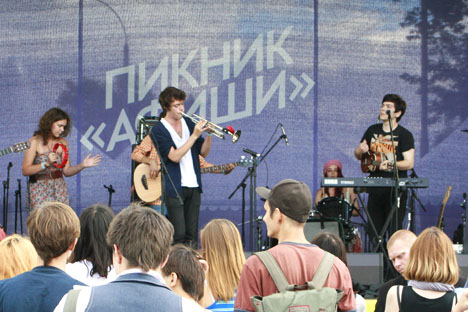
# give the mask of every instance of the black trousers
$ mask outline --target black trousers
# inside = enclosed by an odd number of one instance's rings
[[[376,228],[379,236],[387,219],[391,211],[394,200],[393,188],[369,188],[368,207],[369,214]],[[407,191],[400,192],[400,207],[398,210],[397,230],[402,228],[403,221],[406,215]],[[395,231],[395,219],[393,214],[390,224],[387,229],[382,238],[385,242],[387,234],[389,238]],[[374,240],[372,230],[369,234],[370,238]]]
[[[177,197],[166,197],[167,216],[174,228],[174,244],[181,243],[197,249],[198,243],[198,224],[201,199],[199,188],[192,188],[182,187],[181,198],[182,196],[183,205],[181,205]]]

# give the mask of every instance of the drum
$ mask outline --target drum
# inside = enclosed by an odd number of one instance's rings
[[[356,253],[362,253],[363,250],[362,245],[362,241],[360,235],[360,234],[357,228],[352,226],[348,226],[344,227],[344,242],[346,249],[347,252]]]
[[[342,221],[343,223],[347,223],[349,219],[352,209],[351,205],[347,201],[340,197],[326,197],[319,202],[315,208],[323,217],[327,218],[338,219]]]

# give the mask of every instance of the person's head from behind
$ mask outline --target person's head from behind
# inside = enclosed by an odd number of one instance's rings
[[[396,270],[401,274],[403,273],[406,267],[410,254],[410,249],[414,243],[416,239],[416,235],[412,232],[408,230],[399,230],[394,233],[390,238],[387,243],[387,247],[389,258],[392,262]]]
[[[66,112],[59,108],[52,108],[45,112],[42,116],[39,121],[38,129],[35,131],[34,135],[38,135],[42,137],[45,145],[47,140],[50,136],[58,137],[65,137],[69,134],[71,127],[71,120],[69,116]]]
[[[441,283],[453,285],[459,280],[459,269],[454,249],[451,240],[443,231],[436,227],[431,227],[424,230],[417,238],[410,250],[410,257],[403,274],[405,279],[419,281],[435,283]]]
[[[132,203],[130,206],[122,210],[112,221],[108,231],[106,240],[109,245],[113,247],[113,262],[117,275],[126,269],[135,268],[139,268],[146,272],[150,270],[158,270],[166,259],[172,242],[174,230],[172,224],[163,216],[153,209],[145,207],[138,203]]]
[[[383,97],[381,109],[381,114],[386,114],[386,110],[390,110],[392,118],[393,120],[393,115],[397,116],[396,117],[397,122],[400,121],[400,120],[405,113],[407,104],[406,103],[399,95],[395,94],[387,94]]]
[[[48,265],[51,260],[60,256],[67,252],[71,253],[80,234],[80,225],[78,217],[73,209],[69,206],[65,204],[57,202],[44,202],[42,205],[32,211],[26,222],[27,229],[29,237],[39,256],[43,260],[44,265]]]
[[[226,219],[212,219],[201,231],[200,236],[203,258],[207,261],[209,268],[207,275],[207,280],[215,299],[221,301],[227,301],[233,298],[236,289],[239,282],[242,269],[245,262],[245,258],[241,238],[238,230],[232,222]]]
[[[162,270],[162,274],[167,284],[174,292],[183,297],[191,298],[196,301],[203,297],[205,276],[203,267],[199,260],[199,255],[194,250],[184,245],[178,244],[171,247],[168,259]]]
[[[345,246],[343,242],[339,236],[333,233],[327,232],[323,232],[316,235],[311,242],[311,243],[316,245],[322,249],[334,255],[344,262],[347,266],[347,261],[346,250]]]
[[[174,101],[181,102],[185,101],[186,97],[186,93],[184,91],[174,87],[170,86],[166,88],[160,93],[159,100],[159,102],[163,111],[161,112],[160,117],[160,118],[164,118],[166,116],[167,112],[171,110],[171,105]]]
[[[256,191],[262,198],[266,200],[264,205],[265,213],[263,220],[267,227],[267,235],[272,238],[277,238],[282,226],[293,227],[300,227],[304,228],[305,223],[309,216],[310,210],[312,207],[312,196],[309,188],[305,183],[290,179],[285,179],[276,184],[271,190],[264,187],[257,187]]]
[[[327,178],[330,178],[343,177],[342,170],[342,165],[340,161],[338,160],[330,160],[325,163],[323,170],[323,176]]]
[[[10,278],[32,269],[36,266],[38,256],[36,251],[30,240],[28,238],[15,234],[7,237],[0,242],[0,280]]]
[[[72,262],[87,260],[93,264],[90,274],[92,275],[96,273],[103,277],[107,277],[108,270],[112,263],[112,247],[107,244],[106,239],[107,232],[114,215],[112,211],[107,205],[101,204],[96,204],[84,209],[80,216],[81,234],[77,242],[72,258]]]

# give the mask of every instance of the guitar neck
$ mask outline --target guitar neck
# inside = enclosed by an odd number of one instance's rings
[[[228,166],[232,164],[232,165],[236,166],[239,164],[236,162],[234,163],[219,165],[217,165],[209,167],[201,168],[201,170],[200,170],[202,174],[207,173],[212,173],[221,171],[225,170]]]
[[[0,156],[2,156],[12,153],[13,151],[12,147],[9,147],[0,151]]]
[[[442,203],[441,208],[439,215],[437,226],[438,227],[441,229],[443,229],[443,227],[444,213],[447,202],[450,196],[451,188],[451,186],[450,185],[447,189],[447,190]]]

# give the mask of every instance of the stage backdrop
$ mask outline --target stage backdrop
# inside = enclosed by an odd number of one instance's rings
[[[281,179],[292,178],[305,181],[314,193],[319,188],[323,163],[332,158],[343,161],[345,177],[363,177],[353,152],[367,126],[376,122],[382,97],[387,93],[398,93],[408,102],[408,109],[400,124],[413,131],[416,147],[415,169],[418,176],[430,178],[430,188],[417,190],[416,213],[416,232],[436,223],[443,197],[448,186],[453,186],[445,215],[446,231],[450,236],[461,221],[462,192],[468,191],[466,177],[468,166],[466,159],[468,134],[460,131],[467,128],[468,59],[467,2],[462,0],[407,1],[375,0],[333,1],[329,0],[289,1],[126,1],[122,0],[36,1],[3,1],[0,10],[0,104],[2,109],[0,146],[4,148],[30,138],[41,115],[49,108],[57,106],[69,112],[74,123],[69,139],[72,165],[78,163],[88,154],[102,154],[102,164],[67,180],[72,206],[78,212],[97,201],[107,203],[109,194],[105,186],[113,185],[112,209],[117,212],[129,204],[131,171],[130,152],[136,136],[136,124],[143,115],[159,115],[158,95],[167,85],[175,86],[187,91],[186,111],[204,116],[212,122],[242,130],[242,136],[236,144],[214,138],[212,150],[207,160],[215,164],[234,162],[244,156],[243,147],[264,154],[281,134],[278,124],[282,123],[289,139],[289,147],[281,140],[258,167],[256,182],[258,186],[272,186]],[[242,213],[242,189],[228,199],[247,173],[247,168],[237,167],[229,176],[204,174],[200,227],[213,217],[225,217],[240,225]],[[24,209],[26,180],[21,174],[22,154],[10,154],[0,158],[0,176],[7,180],[7,164],[12,163],[10,175],[8,232],[14,231],[15,191],[21,178]],[[249,215],[249,183],[246,185],[246,215]],[[263,214],[263,203],[258,201],[256,215]]]

